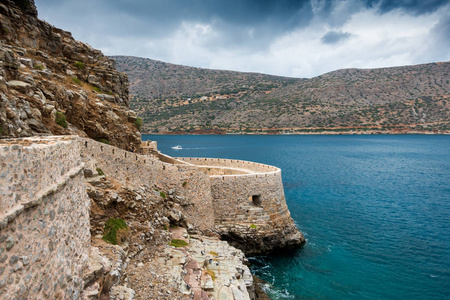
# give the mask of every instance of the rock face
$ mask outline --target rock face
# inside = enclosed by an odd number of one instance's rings
[[[140,135],[136,126],[136,114],[128,108],[128,80],[126,75],[115,70],[115,62],[85,43],[75,41],[69,32],[56,28],[37,18],[37,11],[33,0],[0,0],[0,137],[23,137],[35,135],[64,134],[76,134],[107,142],[122,148],[139,147]],[[67,123],[60,121],[65,118]]]

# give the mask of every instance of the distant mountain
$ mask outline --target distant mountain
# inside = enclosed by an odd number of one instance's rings
[[[299,79],[253,73],[205,69],[176,65],[148,59],[122,56],[115,56],[118,70],[127,74],[130,80],[131,106],[144,120],[144,130],[149,132],[176,133],[229,133],[250,132],[267,133],[342,132],[358,131],[365,132],[450,132],[450,62],[434,63],[421,65],[374,69],[343,69],[309,79]]]

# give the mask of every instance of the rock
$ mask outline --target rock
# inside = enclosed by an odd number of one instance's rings
[[[89,266],[83,275],[83,279],[86,286],[87,285],[106,273],[111,269],[111,263],[106,257],[102,255],[97,247],[91,247],[90,249],[89,262]]]
[[[115,286],[111,288],[110,296],[110,300],[130,300],[134,299],[135,293],[133,289],[122,286]]]
[[[17,90],[22,93],[27,93],[31,86],[30,84],[25,82],[16,80],[12,80],[7,82],[7,87],[13,89]]]
[[[96,282],[90,286],[86,287],[83,293],[83,300],[97,300],[98,298],[100,286],[98,282]]]
[[[212,279],[209,275],[204,276],[206,277],[206,281],[203,283],[202,288],[206,290],[213,290],[214,288],[214,283]]]

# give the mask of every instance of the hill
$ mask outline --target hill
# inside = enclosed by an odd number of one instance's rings
[[[281,133],[324,132],[385,132],[389,133],[406,132],[450,132],[450,105],[449,62],[375,69],[343,69],[309,79],[299,79],[252,73],[203,69],[176,65],[143,58],[117,56],[112,58],[116,61],[118,70],[127,74],[130,80],[131,106],[144,120],[144,130],[155,133]]]

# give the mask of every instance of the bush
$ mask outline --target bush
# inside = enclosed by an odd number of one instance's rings
[[[43,70],[46,68],[41,64],[36,64],[35,66],[34,64],[34,69],[39,70]]]
[[[55,122],[60,126],[67,129],[68,126],[66,121],[66,117],[62,112],[56,111],[56,113]]]
[[[0,134],[1,136],[4,132],[3,126],[2,128],[0,125]]]
[[[96,86],[92,86],[92,88],[95,92],[99,93],[103,93],[103,92],[100,88]]]
[[[187,186],[187,182],[185,180],[182,184],[182,187],[186,187]]]
[[[138,117],[135,122],[135,125],[139,131],[140,129],[141,131],[143,122],[142,118]]]
[[[179,247],[184,247],[189,245],[188,243],[183,240],[177,239],[172,239],[170,243],[169,244],[170,246]]]
[[[255,224],[251,224],[250,227],[252,229],[257,229],[257,226]]]
[[[166,198],[166,194],[165,193],[161,191],[160,194],[161,197],[165,199]]]
[[[85,68],[85,64],[81,62],[77,62],[75,63],[75,67],[76,67],[80,70],[86,69]]]
[[[210,275],[211,279],[214,281],[216,278],[215,272],[212,270],[207,270],[206,273]]]
[[[126,223],[123,219],[115,219],[111,218],[106,222],[104,230],[104,234],[102,238],[104,241],[111,244],[116,245],[118,244],[118,232],[119,234],[119,242],[122,242],[122,238],[127,232],[128,227]]]
[[[20,9],[25,10],[29,8],[30,6],[29,0],[14,0],[14,2]]]
[[[110,145],[110,144],[109,140],[108,140],[104,138],[100,138],[98,139],[97,140],[97,141],[102,143]]]
[[[102,170],[101,168],[97,168],[96,170],[97,172],[100,176],[104,176],[105,174]]]
[[[76,77],[72,77],[72,80],[75,84],[80,85],[81,85],[81,81],[77,78]]]

